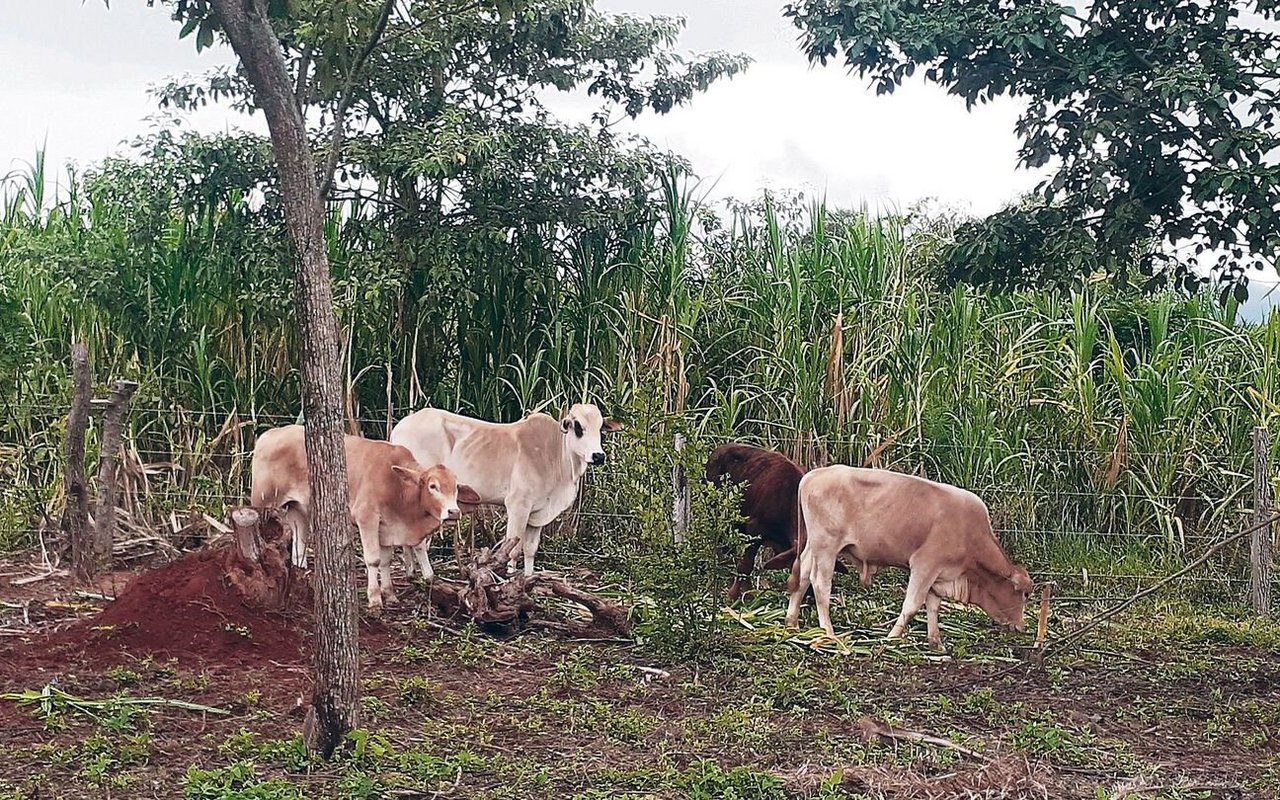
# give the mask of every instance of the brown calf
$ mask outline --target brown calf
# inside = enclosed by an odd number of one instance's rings
[[[941,646],[937,615],[943,597],[979,606],[994,620],[1022,631],[1025,602],[1033,587],[1027,571],[1009,560],[995,537],[986,506],[976,495],[955,487],[892,471],[835,466],[810,471],[799,483],[799,536],[807,541],[792,570],[787,622],[794,627],[805,592],[812,584],[821,626],[833,636],[829,607],[832,570],[842,553],[859,563],[864,584],[882,566],[908,567],[910,576],[901,613],[889,636],[900,637],[922,604],[927,607],[929,643]]]
[[[706,468],[706,480],[718,486],[727,483],[744,483],[740,514],[747,519],[736,527],[750,540],[738,563],[734,580],[729,591],[729,600],[735,600],[740,597],[752,570],[759,550],[764,546],[775,554],[763,567],[767,569],[791,567],[797,550],[796,512],[797,492],[804,471],[782,453],[744,444],[730,443],[716,448],[709,456]]]
[[[480,498],[467,486],[458,484],[451,470],[439,465],[424,469],[403,446],[347,435],[346,444],[350,514],[359,531],[367,577],[367,593],[370,612],[378,613],[384,604],[397,601],[390,574],[394,546],[420,546],[444,521],[459,517],[459,502],[474,503]],[[293,425],[267,431],[258,438],[252,458],[251,496],[253,505],[280,508],[294,531],[293,560],[300,566],[305,565],[305,551],[310,515],[310,488],[302,425]]]

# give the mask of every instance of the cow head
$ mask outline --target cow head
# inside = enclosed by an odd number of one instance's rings
[[[402,479],[409,484],[410,493],[416,500],[415,505],[423,517],[443,521],[457,520],[460,516],[459,502],[473,504],[481,502],[479,496],[471,487],[457,482],[455,473],[443,465],[437,465],[425,470],[394,465],[393,468]]]
[[[623,428],[622,424],[603,417],[599,409],[593,404],[574,404],[561,420],[561,427],[566,439],[566,448],[586,465],[600,465],[605,463],[606,457],[602,447],[601,432],[612,432]]]
[[[1012,565],[1008,575],[998,575],[982,568],[970,574],[969,587],[969,601],[983,609],[994,621],[1020,632],[1025,629],[1025,607],[1034,587],[1031,579],[1024,567]]]

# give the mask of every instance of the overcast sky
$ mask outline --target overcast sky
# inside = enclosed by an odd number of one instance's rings
[[[1017,141],[1012,131],[1020,105],[1004,99],[966,112],[963,102],[919,81],[883,97],[838,66],[810,67],[798,47],[795,29],[781,15],[782,0],[598,0],[598,8],[619,12],[684,16],[689,24],[678,48],[685,52],[723,50],[748,53],[756,61],[744,74],[718,84],[687,106],[662,117],[647,115],[625,127],[689,158],[714,196],[750,197],[766,187],[807,189],[836,204],[902,208],[930,197],[977,214],[988,214],[1032,187],[1039,176],[1016,168]],[[0,175],[28,160],[46,141],[49,164],[90,163],[112,153],[125,153],[127,142],[154,126],[159,113],[147,89],[170,76],[199,72],[233,59],[222,47],[196,55],[192,39],[180,40],[166,10],[146,7],[145,0],[114,0],[109,11],[97,0],[0,0]],[[264,131],[262,122],[209,108],[185,119],[188,125],[207,132],[242,126]],[[565,119],[587,119],[597,104],[575,95],[552,101],[557,112]]]
[[[746,73],[716,86],[688,106],[663,117],[647,116],[626,127],[689,158],[717,195],[751,196],[764,187],[809,188],[840,204],[907,204],[930,195],[980,213],[991,211],[1033,185],[1035,176],[1015,170],[1016,141],[1011,132],[1018,106],[1007,101],[966,113],[962,102],[923,85],[909,87],[881,99],[839,67],[809,68],[777,0],[600,0],[599,8],[621,12],[685,16],[689,24],[679,49],[692,53],[717,49],[749,53],[756,61]],[[50,163],[95,161],[149,128],[157,111],[146,90],[169,75],[201,71],[232,59],[225,49],[196,55],[192,40],[177,40],[177,27],[162,9],[147,8],[145,0],[115,0],[108,12],[100,0],[0,0],[0,107],[14,111],[0,128],[0,167],[29,158],[47,138]],[[190,123],[203,130],[246,125],[245,120],[217,110],[198,113]],[[587,118],[597,105],[587,98],[567,97],[552,103],[565,119]]]

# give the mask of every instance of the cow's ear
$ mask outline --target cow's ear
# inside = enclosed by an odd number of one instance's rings
[[[1011,581],[1018,590],[1025,593],[1031,593],[1034,589],[1034,585],[1032,580],[1026,570],[1017,566],[1013,571],[1011,576]]]
[[[457,484],[457,498],[459,503],[473,505],[477,505],[481,503],[481,498],[477,492],[471,487],[465,484]]]
[[[624,424],[612,419],[606,418],[603,422],[602,427],[602,431],[608,433],[615,432],[624,428]]]
[[[566,417],[562,419],[561,423],[562,431],[567,434],[573,423],[572,417]]]
[[[420,471],[399,465],[392,465],[392,469],[404,480],[412,482],[418,482],[424,473]]]

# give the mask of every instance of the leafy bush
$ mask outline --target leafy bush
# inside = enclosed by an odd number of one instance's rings
[[[599,502],[613,506],[614,513],[633,515],[628,528],[612,531],[600,544],[637,596],[635,628],[639,642],[656,655],[684,660],[706,660],[722,653],[732,643],[720,614],[732,563],[731,552],[740,542],[733,524],[739,519],[740,488],[716,488],[703,480],[710,443],[692,434],[680,419],[663,415],[651,394],[627,430],[623,444],[614,449],[618,463],[609,479],[609,496]],[[683,468],[689,487],[688,526],[680,533],[673,522],[674,492],[671,475],[676,467]],[[678,433],[686,436],[684,448],[677,452],[673,444]]]

